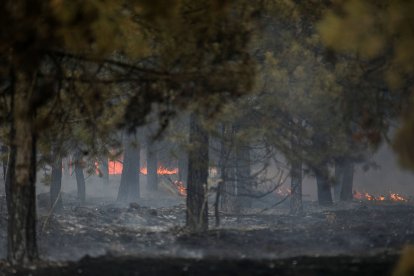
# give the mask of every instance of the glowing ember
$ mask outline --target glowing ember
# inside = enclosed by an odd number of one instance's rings
[[[187,196],[187,191],[182,181],[181,181],[175,180],[177,181],[173,181],[174,186],[176,187],[178,192],[180,196]]]
[[[354,199],[360,200],[377,201],[385,201],[402,202],[406,202],[409,200],[404,197],[396,193],[392,193],[390,192],[388,196],[381,195],[379,196],[375,196],[370,194],[366,192],[365,193],[361,193],[357,191],[354,191],[353,195]]]

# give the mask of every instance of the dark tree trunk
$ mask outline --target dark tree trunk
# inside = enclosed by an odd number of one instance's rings
[[[329,177],[329,173],[327,165],[322,165],[315,169],[315,173],[317,184],[317,189],[318,199],[319,205],[323,206],[327,206],[332,205],[332,197],[330,181]]]
[[[208,205],[206,192],[207,186],[209,159],[208,151],[209,149],[209,140],[208,133],[201,127],[199,119],[193,113],[190,117],[190,136],[189,141],[192,147],[189,153],[188,171],[187,190],[187,199],[186,226],[193,231],[203,231],[208,229]]]
[[[117,200],[126,203],[135,202],[139,199],[140,195],[139,183],[140,163],[140,149],[136,139],[134,135],[126,135],[124,146],[124,151],[123,168],[121,176],[121,182],[119,187]]]
[[[33,92],[34,80],[29,74],[18,73],[13,91],[11,106],[12,112],[10,145],[11,145],[8,174],[7,178],[8,184],[9,207],[8,214],[8,258],[11,263],[16,264],[22,264],[29,263],[38,258],[38,254],[36,236],[36,197],[35,189],[36,173],[36,138],[34,126],[35,110],[30,99]]]
[[[6,174],[5,185],[6,200],[7,210],[11,210],[11,198],[10,196],[11,182],[14,177],[14,171],[16,160],[16,145],[12,142],[10,146],[9,145],[8,157]],[[11,128],[10,138],[15,136],[15,131],[13,125]]]
[[[3,173],[3,180],[6,181],[7,166],[8,160],[8,150],[9,150],[7,146],[3,145],[1,147],[2,158],[3,157],[2,163]]]
[[[52,173],[50,191],[50,204],[51,204],[50,208],[58,212],[62,210],[63,208],[61,192],[62,174],[62,159],[58,154],[54,152],[52,157],[56,159],[52,162]]]
[[[290,213],[294,215],[299,214],[303,212],[302,195],[302,162],[299,160],[295,160],[293,161],[292,161],[290,174],[291,180],[291,190],[290,209]]]
[[[184,184],[187,180],[188,176],[188,153],[186,150],[182,149],[179,151],[178,162],[178,173],[179,181],[182,181]]]
[[[85,203],[86,199],[86,188],[84,175],[83,168],[83,154],[81,150],[79,150],[75,153],[74,158],[75,172],[77,187],[77,195],[78,199],[81,203]]]
[[[67,158],[62,159],[63,169],[63,175],[65,178],[69,178],[71,176],[70,167],[71,167],[70,162],[71,162],[69,157],[65,157]]]
[[[109,171],[108,158],[105,156],[100,159],[99,168],[100,173],[102,178],[103,185],[108,186],[109,184]]]
[[[340,167],[341,175],[341,187],[340,200],[345,201],[349,201],[353,199],[353,182],[354,166],[353,162],[349,159],[344,159]]]
[[[236,212],[239,210],[236,199],[237,199],[237,183],[236,168],[235,151],[232,149],[234,145],[234,130],[233,126],[227,126],[223,125],[221,131],[221,140],[220,165],[220,169],[222,181],[222,186],[220,190],[221,193],[220,198],[220,205],[222,210],[226,212]]]
[[[156,149],[154,142],[150,141],[148,141],[147,146],[147,184],[148,190],[153,191],[157,191],[158,189],[158,177],[157,173],[158,165],[158,161]]]
[[[252,202],[251,194],[252,190],[251,183],[251,173],[250,148],[248,144],[241,141],[237,141],[236,144],[236,156],[235,160],[236,168],[236,180],[237,206],[242,209],[247,208],[251,208]]]

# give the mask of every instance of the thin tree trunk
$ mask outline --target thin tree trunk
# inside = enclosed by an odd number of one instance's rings
[[[209,157],[208,153],[209,145],[209,140],[208,133],[204,130],[200,124],[199,117],[198,119],[194,113],[190,117],[190,136],[189,141],[192,147],[189,153],[188,171],[187,190],[187,199],[186,226],[193,231],[203,231],[208,229],[208,211],[207,194],[206,196],[208,173]]]
[[[124,151],[123,168],[121,176],[121,182],[119,187],[117,200],[126,203],[135,202],[139,199],[140,195],[139,179],[140,167],[140,149],[136,139],[134,135],[126,135],[124,146]]]
[[[104,156],[100,159],[99,166],[99,170],[101,174],[102,180],[104,186],[108,186],[109,184],[109,171],[108,158],[105,156]]]
[[[334,198],[336,202],[340,201],[341,199],[341,192],[343,184],[344,178],[344,173],[343,160],[342,158],[340,159],[335,160],[335,180],[333,184],[333,188]]]
[[[225,127],[227,126],[223,125],[221,131],[221,140],[220,165],[221,177],[223,181],[222,186],[221,193],[221,197],[220,203],[221,209],[227,212],[238,212],[237,200],[237,179],[236,168],[235,151],[231,149],[234,144],[234,130],[233,126]]]
[[[252,198],[250,197],[252,189],[251,184],[251,173],[250,148],[248,144],[242,141],[238,141],[236,145],[236,159],[235,161],[236,165],[236,169],[237,201],[237,205],[240,209],[251,208],[252,202]]]
[[[178,173],[179,181],[186,183],[188,176],[188,153],[186,150],[182,149],[179,151],[178,162]]]
[[[329,174],[327,165],[321,165],[321,166],[316,169],[315,168],[315,173],[317,184],[317,189],[318,199],[319,205],[323,206],[327,206],[332,205],[333,201],[332,200],[331,187],[329,179]]]
[[[290,209],[290,213],[294,215],[295,215],[299,214],[303,212],[302,195],[302,162],[299,160],[294,160],[291,165],[291,170],[290,174],[291,180],[291,188]]]
[[[83,168],[83,159],[82,161],[83,154],[81,150],[77,150],[74,156],[75,173],[77,186],[77,195],[78,199],[81,203],[85,203],[86,199],[86,188],[84,175]]]
[[[6,175],[5,186],[6,200],[7,210],[11,210],[11,198],[10,194],[11,184],[12,179],[14,179],[14,171],[16,160],[16,147],[14,143],[11,143],[9,147],[7,166]],[[13,124],[11,127],[10,134],[10,138],[15,136],[15,132]],[[12,138],[11,141],[13,141]]]
[[[50,208],[54,208],[54,211],[60,212],[63,208],[61,192],[62,174],[62,159],[55,151],[53,154],[53,158],[55,158],[55,159],[52,164],[52,173],[50,189],[50,204],[51,204]]]
[[[36,139],[34,127],[35,108],[31,106],[30,100],[34,89],[34,77],[28,74],[18,73],[16,76],[14,92],[12,96],[12,113],[11,138],[10,162],[8,173],[9,206],[8,215],[8,259],[13,264],[22,264],[29,263],[38,258],[38,254],[36,236],[36,195],[35,191],[36,171]]]
[[[70,169],[70,158],[68,157],[62,159],[63,171],[63,175],[65,179],[68,179],[69,178],[71,174]]]
[[[3,176],[3,180],[6,181],[7,166],[8,160],[8,150],[9,150],[7,146],[3,145],[1,146],[2,160]],[[7,159],[6,157],[7,154]]]
[[[148,141],[147,146],[147,184],[148,190],[153,191],[157,191],[158,189],[158,177],[157,173],[158,165],[158,160],[157,155],[156,148],[153,141]]]

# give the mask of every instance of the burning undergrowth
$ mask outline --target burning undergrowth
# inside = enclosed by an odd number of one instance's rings
[[[412,201],[412,199],[410,198],[397,193],[391,192],[385,195],[374,195],[367,192],[362,192],[354,191],[353,194],[353,198],[357,200],[364,201],[372,201],[399,202],[403,202],[401,203]]]

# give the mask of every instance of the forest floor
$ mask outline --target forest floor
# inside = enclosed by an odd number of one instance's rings
[[[169,197],[143,200],[138,204],[124,206],[98,201],[80,207],[70,196],[66,196],[64,209],[61,213],[50,215],[46,209],[39,208],[39,250],[43,261],[30,268],[19,268],[7,266],[6,262],[0,262],[0,274],[11,275],[157,275],[276,275],[389,275],[393,269],[403,246],[414,243],[414,205],[407,203],[375,202],[354,202],[347,204],[340,204],[327,208],[319,208],[314,202],[306,202],[304,215],[292,216],[288,214],[286,205],[263,212],[257,207],[242,215],[222,215],[220,227],[214,227],[212,213],[210,218],[211,226],[209,231],[196,234],[187,232],[183,227],[185,220],[185,199]],[[4,211],[0,217],[0,257],[5,258],[6,230],[6,217]]]

